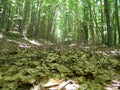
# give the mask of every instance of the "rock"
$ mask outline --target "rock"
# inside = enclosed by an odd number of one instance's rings
[[[58,86],[60,90],[64,89],[64,87],[65,89],[67,85],[73,82],[71,81],[73,80],[69,80],[67,81],[63,81],[63,82],[58,85],[60,86]]]
[[[58,80],[50,79],[49,82],[44,85],[45,89],[46,90],[77,90],[81,87],[80,86],[76,81],[70,80]]]
[[[58,87],[52,87],[50,88],[48,89],[50,90],[59,90]]]
[[[45,88],[47,88],[57,86],[59,85],[59,82],[55,81],[57,80],[51,79],[50,78],[49,82],[48,82],[44,85],[42,86]]]
[[[73,83],[72,84],[68,84],[65,88],[67,90],[77,90],[81,87],[77,84]]]
[[[36,85],[34,85],[33,88],[29,89],[32,90],[42,90],[42,88],[40,84]]]
[[[107,85],[105,86],[105,90],[120,90],[120,81],[116,80],[113,80],[111,85]]]

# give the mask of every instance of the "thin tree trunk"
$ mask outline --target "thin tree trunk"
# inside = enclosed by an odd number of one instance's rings
[[[118,42],[120,45],[120,29],[119,22],[118,9],[118,2],[117,4],[118,0],[115,0],[115,16],[116,26],[118,33]]]
[[[87,12],[88,8],[85,4],[86,4],[84,1],[84,16],[83,21],[84,19],[83,28],[85,35],[85,43],[89,42],[88,41],[89,36],[88,29],[87,20],[88,22],[88,10]]]
[[[94,45],[95,41],[95,37],[96,38],[94,34],[94,30],[93,26],[94,28],[93,24],[94,26],[93,22],[93,18],[91,6],[91,2],[89,1],[88,0],[88,4],[89,10],[88,8],[89,12],[89,22],[90,34],[92,40],[91,40]]]
[[[104,21],[103,10],[101,9],[100,13],[101,11],[101,32],[102,40],[102,44],[106,44],[106,39],[104,33],[105,29],[104,31],[104,25],[103,27]],[[102,9],[102,0],[100,0],[101,7]]]

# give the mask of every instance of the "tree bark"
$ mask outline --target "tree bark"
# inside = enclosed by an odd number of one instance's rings
[[[119,22],[118,9],[118,2],[117,4],[118,0],[115,0],[115,15],[116,27],[118,31],[118,42],[120,45],[120,29]]]
[[[108,0],[104,0],[104,7],[106,19],[107,29],[107,44],[108,46],[112,46],[112,30],[110,24],[110,15],[109,8],[110,10],[109,5],[109,4]]]

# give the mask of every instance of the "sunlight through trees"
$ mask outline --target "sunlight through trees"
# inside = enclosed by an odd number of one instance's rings
[[[119,16],[119,4],[118,0],[107,0],[109,1],[103,0],[18,0],[1,0],[0,3],[0,31],[2,32],[13,31],[17,31],[21,33],[21,35],[25,29],[27,32],[26,34],[28,38],[43,39],[58,43],[73,43],[73,42],[77,43],[81,43],[81,42],[85,43],[98,44],[117,45],[120,43]]]

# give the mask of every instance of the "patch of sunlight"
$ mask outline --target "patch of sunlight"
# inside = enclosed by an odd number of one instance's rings
[[[24,39],[28,41],[29,43],[40,46],[42,44],[37,41],[33,39],[32,40],[28,39],[25,35]]]
[[[1,32],[0,34],[0,38],[3,38],[3,34]]]
[[[24,28],[23,33],[24,39],[28,41],[29,43],[40,46],[42,44],[37,41],[33,39],[31,40],[26,37],[27,31],[26,27],[28,26],[25,26],[25,30]]]
[[[55,32],[57,40],[57,43],[61,42],[62,38],[61,40],[62,37],[61,36],[61,31],[58,27],[56,31],[57,32]]]
[[[61,12],[60,11],[58,7],[58,10],[56,12],[56,24],[57,22],[55,34],[56,36],[57,43],[61,42],[62,38],[61,40],[62,36],[61,35],[62,33],[59,25],[60,23]]]
[[[26,39],[30,42],[30,43],[36,45],[40,46],[41,44],[37,41],[33,39],[33,40]]]
[[[59,38],[61,38],[61,31],[62,30],[58,29],[56,31],[56,36]]]

